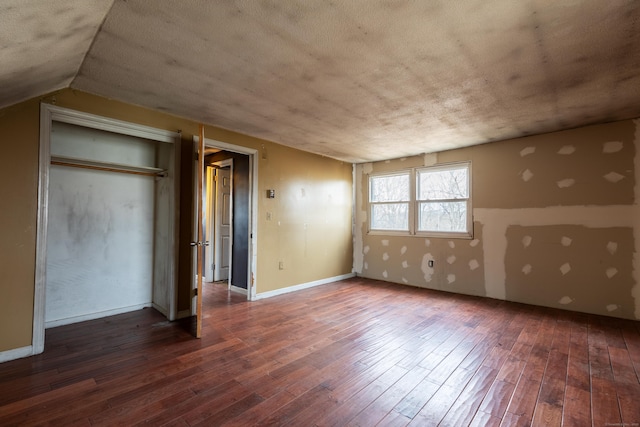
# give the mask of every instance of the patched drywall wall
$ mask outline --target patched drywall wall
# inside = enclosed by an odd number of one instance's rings
[[[422,287],[631,319],[640,319],[640,263],[635,249],[640,243],[640,216],[638,188],[640,133],[640,120],[629,120],[425,155],[356,165],[356,228],[354,238],[354,270],[361,276]],[[368,174],[468,160],[472,161],[474,235],[472,240],[372,234],[368,233]]]
[[[595,309],[618,317],[633,318],[635,307],[630,302],[631,291],[634,285],[632,260],[634,249],[633,227],[592,228],[573,225],[523,226],[508,226],[506,237],[508,244],[505,258],[506,278],[506,299],[516,301],[589,312]]]

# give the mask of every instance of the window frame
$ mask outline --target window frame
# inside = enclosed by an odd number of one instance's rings
[[[403,170],[399,171],[394,171],[368,175],[368,196],[367,200],[369,205],[368,227],[370,233],[393,234],[408,234],[412,228],[412,196],[414,189],[413,177],[409,170]],[[371,180],[377,178],[383,177],[406,176],[408,177],[409,185],[409,192],[407,201],[395,201],[371,202],[372,190]],[[380,205],[387,205],[390,204],[405,204],[407,207],[407,229],[376,229],[372,228],[373,206]]]
[[[457,162],[443,163],[428,166],[415,167],[399,170],[368,174],[367,183],[367,208],[368,216],[367,220],[368,234],[373,235],[399,235],[421,237],[450,238],[463,239],[473,239],[473,221],[472,166],[471,161],[461,161]],[[419,213],[421,204],[429,201],[418,199],[418,181],[419,173],[423,171],[443,171],[461,168],[467,168],[468,197],[457,199],[434,199],[434,201],[447,202],[462,201],[466,202],[467,213],[466,218],[466,232],[423,230],[419,230]],[[409,201],[404,203],[408,203],[408,230],[396,230],[376,229],[372,228],[372,221],[373,205],[395,202],[371,202],[372,178],[409,174]]]

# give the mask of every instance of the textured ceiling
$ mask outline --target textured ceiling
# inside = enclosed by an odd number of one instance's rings
[[[232,1],[124,0],[108,1],[0,1],[0,106],[65,86],[164,111],[343,160],[357,162],[393,158],[632,117],[640,117],[640,1],[579,1],[507,0],[413,1],[367,0]]]
[[[0,108],[59,89],[69,87],[77,73],[99,27],[112,4],[114,0],[57,0],[53,1],[33,0],[0,0]]]

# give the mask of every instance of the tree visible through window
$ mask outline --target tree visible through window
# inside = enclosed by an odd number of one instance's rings
[[[470,175],[470,162],[461,163],[414,169],[388,174],[373,175],[369,177],[369,194],[370,216],[369,227],[371,231],[394,232],[405,231],[411,234],[456,236],[461,237],[470,237],[472,233],[471,226]]]
[[[370,178],[370,183],[371,229],[378,230],[409,230],[409,212],[410,190],[410,174],[409,172],[400,174],[376,176]]]
[[[417,170],[417,191],[418,213],[418,231],[449,232],[467,232],[468,223],[467,219],[469,192],[469,175],[468,164],[463,164],[452,166]]]

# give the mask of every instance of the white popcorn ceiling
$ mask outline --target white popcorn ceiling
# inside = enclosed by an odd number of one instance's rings
[[[61,0],[49,1],[1,0],[0,8],[0,108],[5,107],[56,90],[69,87],[76,76],[98,30],[114,0]]]
[[[515,137],[640,116],[640,27],[640,2],[553,2],[497,0],[464,0],[453,2],[408,2],[388,0],[278,1],[70,0],[42,1],[3,0],[0,5],[0,108],[65,86],[171,113],[350,162],[360,162],[408,156]]]

